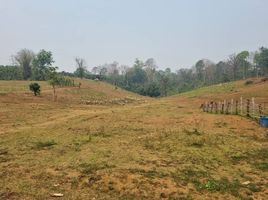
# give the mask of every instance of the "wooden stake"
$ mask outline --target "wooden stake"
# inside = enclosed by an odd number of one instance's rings
[[[226,108],[226,114],[229,114],[230,104],[230,102],[228,102]]]
[[[231,99],[231,114],[233,114],[233,107],[234,101],[235,100]]]
[[[212,113],[213,112],[213,108],[214,102],[212,100],[210,103],[210,112]]]
[[[237,99],[236,102],[236,106],[235,104],[236,108],[235,114],[238,115],[238,105],[239,103]]]
[[[241,95],[240,100],[240,114],[243,115],[243,97]]]
[[[215,104],[215,113],[218,114],[218,105],[216,101]]]
[[[259,104],[259,112],[260,118],[263,114],[263,111],[262,106],[263,105]]]
[[[221,114],[224,114],[224,103],[222,101],[221,108]]]
[[[255,99],[256,98],[252,97],[252,116],[256,115],[255,114]]]
[[[247,111],[246,109],[247,115],[246,113],[247,117],[250,117],[250,99],[247,99],[247,108],[246,106]]]

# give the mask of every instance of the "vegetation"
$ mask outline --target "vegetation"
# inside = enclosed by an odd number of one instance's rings
[[[37,83],[32,83],[29,85],[29,89],[33,92],[35,96],[40,95],[41,89],[40,85]]]
[[[251,53],[247,51],[243,51],[237,54],[230,55],[226,61],[221,61],[216,64],[209,60],[205,59],[200,60],[191,68],[182,68],[173,73],[169,67],[164,70],[157,70],[157,66],[155,61],[152,57],[144,62],[138,59],[137,58],[132,68],[124,65],[120,66],[118,62],[115,62],[95,67],[91,70],[93,74],[113,84],[134,92],[144,95],[153,97],[158,96],[166,96],[191,90],[197,88],[210,85],[245,79],[251,77],[268,76],[268,49],[262,46],[257,52]]]
[[[218,85],[209,86],[171,97],[157,99],[145,97],[120,89],[115,90],[114,86],[104,82],[77,78],[75,82],[82,82],[81,89],[70,87],[56,88],[58,98],[56,103],[51,101],[52,88],[47,81],[37,81],[42,88],[42,96],[38,99],[27,93],[30,81],[0,81],[0,118],[1,122],[0,131],[0,199],[49,199],[51,193],[62,193],[65,199],[217,199],[267,199],[267,170],[268,156],[266,130],[262,128],[256,123],[239,116],[219,115],[205,113],[199,110],[199,105],[209,98],[221,101],[228,98],[253,96],[257,99],[268,99],[268,85],[260,79],[253,79],[253,84],[245,85],[246,80]]]
[[[132,67],[121,65],[117,62],[97,66],[92,68],[91,72],[87,71],[86,62],[83,58],[75,58],[77,70],[73,73],[65,72],[56,73],[63,76],[84,78],[96,80],[104,80],[114,85],[115,88],[120,87],[139,94],[152,97],[165,96],[173,94],[185,92],[197,88],[210,85],[245,79],[252,77],[268,76],[268,49],[262,46],[258,51],[254,52],[243,51],[237,54],[230,55],[227,60],[214,63],[207,59],[198,60],[192,68],[182,68],[173,73],[169,67],[164,70],[158,70],[158,66],[153,58],[148,59],[144,62],[138,58]],[[25,49],[21,49],[14,57],[16,66],[0,66],[0,79],[3,80],[50,80],[50,75],[55,67],[51,65],[54,63],[52,52],[43,50],[35,55],[31,50]]]

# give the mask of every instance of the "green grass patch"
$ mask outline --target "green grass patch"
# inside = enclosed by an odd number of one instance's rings
[[[45,149],[51,148],[55,145],[57,145],[57,143],[53,140],[48,140],[50,141],[46,141],[42,142],[44,141],[40,141],[36,143],[35,144],[34,149],[40,150]]]
[[[79,166],[79,171],[84,174],[86,175],[93,174],[99,170],[114,168],[115,167],[114,165],[110,165],[106,163],[81,163]]]

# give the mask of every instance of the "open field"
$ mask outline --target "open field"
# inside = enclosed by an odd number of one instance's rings
[[[27,91],[29,82],[23,81],[0,81],[0,199],[52,199],[51,194],[60,192],[64,195],[61,199],[242,199],[268,199],[268,139],[265,129],[260,127],[255,121],[240,116],[211,114],[202,112],[199,108],[202,102],[213,99],[218,100],[243,97],[248,98],[254,96],[257,101],[268,101],[268,83],[257,80],[252,84],[246,86],[243,81],[204,88],[171,97],[158,99],[145,98],[101,82],[82,80],[76,80],[82,82],[82,88],[61,88],[57,90],[58,102],[53,102],[52,91],[48,83],[42,82],[41,96],[35,97]]]

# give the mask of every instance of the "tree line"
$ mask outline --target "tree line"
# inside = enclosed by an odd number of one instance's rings
[[[252,77],[268,76],[268,48],[262,47],[254,52],[244,51],[230,55],[226,60],[215,63],[207,59],[198,60],[191,68],[182,68],[173,73],[170,68],[166,68],[165,70],[159,69],[154,59],[150,58],[145,61],[143,61],[137,58],[132,68],[125,65],[121,65],[117,62],[115,62],[98,66],[92,68],[91,72],[84,71],[84,77],[94,75],[101,79],[103,79],[110,83],[123,88],[143,95],[155,97],[160,96],[166,96],[191,90],[200,87],[244,79]],[[78,74],[76,70],[75,74]]]
[[[89,72],[85,59],[79,57],[75,58],[76,69],[73,73],[67,72],[56,72],[57,68],[53,66],[54,61],[51,51],[40,50],[37,54],[27,49],[20,50],[16,55],[12,56],[15,65],[5,66],[0,66],[0,80],[53,80],[52,83],[59,85],[68,85],[75,84],[65,76],[102,80],[106,81],[114,85],[139,94],[153,97],[169,95],[187,91],[199,87],[254,77],[264,76],[268,76],[268,48],[262,47],[254,52],[244,51],[230,55],[226,60],[215,63],[207,59],[202,59],[198,61],[190,68],[182,68],[173,73],[169,67],[164,70],[158,68],[155,60],[151,57],[145,61],[136,58],[134,65],[130,67],[126,65],[121,65],[116,61],[109,64],[105,64],[93,67]]]

